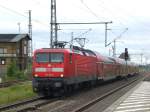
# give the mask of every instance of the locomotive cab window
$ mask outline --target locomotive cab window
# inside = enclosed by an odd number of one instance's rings
[[[41,63],[53,62],[57,62],[55,63],[59,62],[63,62],[64,60],[64,55],[61,53],[40,53],[36,54],[36,62]]]
[[[40,53],[36,54],[36,62],[38,62],[41,63],[39,62],[44,63],[49,62],[49,54],[47,53]]]
[[[63,62],[64,60],[64,55],[61,53],[50,53],[50,62]]]

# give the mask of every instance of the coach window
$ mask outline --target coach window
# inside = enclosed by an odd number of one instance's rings
[[[72,63],[72,53],[70,53],[69,56],[69,61],[71,65]]]

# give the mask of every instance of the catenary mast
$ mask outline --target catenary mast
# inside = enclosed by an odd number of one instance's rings
[[[106,48],[107,40],[107,32],[108,28],[107,30],[107,24],[113,23],[111,22],[113,21],[107,22],[92,22],[78,23],[57,23],[56,7],[56,0],[51,0],[51,14],[50,27],[51,25],[50,33],[51,31],[50,40],[50,48],[57,48],[59,45],[57,32],[58,30],[58,25],[62,25],[61,24],[65,25],[69,25],[74,24],[74,25],[83,24],[105,24],[105,46]]]
[[[56,43],[57,45],[57,23],[56,10],[56,0],[51,0],[51,21],[50,26],[51,24],[51,28],[50,31],[51,29],[50,33],[51,31],[50,44],[50,48],[54,48],[55,46]]]

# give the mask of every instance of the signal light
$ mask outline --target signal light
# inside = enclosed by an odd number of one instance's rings
[[[129,58],[128,52],[128,48],[125,48],[125,55],[124,56],[125,60],[128,60]]]

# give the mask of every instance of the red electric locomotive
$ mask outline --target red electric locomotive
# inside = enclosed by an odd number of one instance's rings
[[[56,93],[63,92],[66,88],[75,86],[82,83],[87,82],[92,83],[97,81],[101,79],[108,79],[123,75],[124,74],[123,70],[125,69],[125,61],[120,59],[116,59],[103,56],[100,54],[96,52],[94,52],[90,50],[85,49],[74,46],[74,47],[69,49],[63,48],[56,48],[50,49],[52,48],[47,48],[39,49],[34,52],[33,61],[33,90],[38,93],[40,94],[47,95],[51,95],[51,93]],[[132,70],[131,68],[133,68],[131,64],[130,70]]]
[[[33,63],[33,89],[39,93],[45,94],[60,90],[64,89],[64,87],[72,85],[74,85],[87,81],[92,81],[97,79],[97,67],[96,63],[97,61],[96,54],[93,52],[89,50],[81,50],[81,49],[77,47],[75,48],[74,46],[74,49],[41,49],[37,50],[34,52]]]

